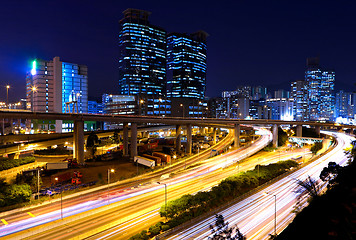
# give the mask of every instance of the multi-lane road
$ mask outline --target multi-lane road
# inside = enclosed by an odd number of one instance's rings
[[[86,237],[96,234],[92,239],[125,239],[143,229],[147,229],[151,224],[163,220],[159,217],[158,210],[164,202],[164,186],[157,184],[162,173],[151,176],[147,176],[142,180],[135,183],[129,182],[112,187],[110,191],[99,191],[76,198],[66,199],[63,204],[62,212],[58,202],[54,204],[30,210],[31,215],[27,211],[2,217],[7,218],[9,224],[0,228],[0,236],[6,236],[6,238],[18,238],[27,236],[33,239],[69,239],[75,237]],[[252,157],[247,161],[243,161],[238,165],[234,164],[262,148],[271,140],[271,133],[263,130],[261,138],[249,147],[236,150],[207,160],[203,152],[199,157],[200,163],[194,168],[181,172],[174,178],[162,180],[168,187],[168,201],[177,198],[184,194],[191,194],[212,187],[228,176],[239,171],[243,171],[254,168],[256,164],[266,164],[305,154],[304,150],[298,150],[291,152],[269,153]],[[189,238],[195,234],[193,229],[193,233],[178,235],[172,238]],[[187,167],[198,159],[187,159]],[[180,168],[172,167],[169,171],[176,171]],[[228,143],[222,141],[221,149]],[[242,208],[247,208],[251,203],[246,203]],[[49,231],[43,231],[46,227]],[[258,198],[254,201],[260,202]],[[61,211],[63,216],[61,221]]]
[[[341,133],[329,133],[327,134],[334,134],[338,142],[337,146],[330,152],[311,163],[280,180],[261,191],[228,208],[221,212],[225,219],[232,226],[237,225],[242,233],[249,239],[268,239],[270,234],[274,234],[275,222],[276,219],[276,234],[280,233],[293,219],[296,214],[292,212],[296,204],[298,195],[295,191],[297,187],[296,180],[303,180],[310,176],[315,179],[318,179],[321,171],[331,160],[341,165],[345,165],[347,158],[343,150],[350,145],[350,143],[353,138]],[[209,225],[214,223],[214,217],[211,217],[190,227],[172,235],[167,239],[205,239],[210,236],[211,232]],[[306,201],[302,201],[301,204],[306,206]]]

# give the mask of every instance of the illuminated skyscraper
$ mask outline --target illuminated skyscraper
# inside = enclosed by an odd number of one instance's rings
[[[26,79],[26,87],[27,109],[37,112],[52,112],[60,113],[65,112],[67,102],[73,102],[70,104],[75,104],[75,111],[78,110],[78,113],[87,113],[88,107],[88,93],[87,66],[64,62],[60,61],[60,57],[56,57],[50,61],[39,59],[32,60],[31,70],[27,72]],[[59,121],[56,122],[56,131],[61,132]],[[71,105],[70,109],[74,109]]]
[[[167,40],[167,96],[170,98],[178,98],[182,97],[199,99],[203,100],[205,96],[206,85],[207,51],[206,39],[208,34],[203,31],[199,31],[190,35],[179,33],[169,33]]]
[[[307,112],[308,120],[332,120],[334,116],[334,105],[335,101],[334,92],[335,72],[320,69],[319,64],[319,58],[307,58],[307,69],[305,73],[305,79],[306,83],[308,110]]]
[[[27,73],[26,80],[27,109],[37,112],[55,112],[60,113],[65,112],[66,104],[68,102],[77,101],[78,109],[78,113],[86,113],[88,108],[88,94],[87,71],[87,66],[64,62],[60,61],[60,57],[56,57],[52,60],[48,61],[40,59],[35,59],[32,63],[32,69]]]
[[[207,103],[204,102],[206,86],[207,50],[206,39],[208,35],[205,31],[199,31],[192,34],[174,33],[170,33],[167,38],[167,97],[171,99],[172,109],[172,116],[182,116],[182,112],[184,111],[184,116],[195,117],[200,117],[204,115],[207,108]]]
[[[303,80],[298,80],[296,81],[291,83],[291,97],[294,101],[293,110],[293,114],[294,120],[299,121],[303,121],[307,120],[307,111],[308,107],[307,100],[308,100],[307,93],[307,89],[306,82]]]
[[[151,13],[147,11],[135,9],[128,9],[123,12],[124,18],[120,21],[119,44],[120,53],[119,56],[119,94],[124,95],[133,95],[138,96],[137,99],[146,110],[146,115],[163,115],[166,113],[165,108],[166,102],[165,95],[166,73],[166,31],[161,28],[154,26],[149,23],[148,18]]]

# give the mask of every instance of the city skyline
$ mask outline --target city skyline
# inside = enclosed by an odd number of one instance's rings
[[[355,51],[353,44],[356,38],[355,33],[349,31],[355,24],[352,14],[355,4],[336,4],[327,1],[308,3],[308,5],[288,3],[260,3],[257,8],[252,4],[240,2],[221,5],[208,5],[198,1],[190,4],[189,8],[182,6],[163,6],[156,2],[147,3],[138,1],[130,4],[110,2],[105,6],[98,4],[83,5],[79,3],[75,3],[59,5],[55,3],[21,3],[20,8],[15,3],[6,3],[1,11],[1,21],[4,28],[4,37],[0,46],[0,62],[0,86],[4,88],[0,92],[1,101],[6,99],[5,85],[10,84],[9,102],[18,101],[20,96],[25,98],[25,76],[33,58],[49,59],[59,55],[63,60],[87,65],[89,70],[88,75],[89,97],[99,97],[106,92],[118,94],[118,60],[119,54],[118,45],[119,21],[122,17],[122,12],[127,8],[137,8],[152,11],[151,20],[152,24],[162,27],[168,32],[194,32],[200,29],[204,30],[210,35],[207,41],[208,46],[207,97],[220,96],[223,90],[235,90],[237,86],[250,85],[262,85],[272,89],[281,88],[289,90],[291,82],[304,78],[305,62],[306,58],[319,55],[321,64],[336,71],[335,89],[355,90],[353,77],[356,73],[352,66],[352,56]],[[20,36],[26,35],[26,41]],[[61,14],[65,10],[65,16]],[[30,21],[26,20],[30,16]]]

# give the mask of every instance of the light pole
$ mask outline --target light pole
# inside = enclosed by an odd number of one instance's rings
[[[276,219],[277,215],[276,200],[276,194],[272,194],[268,192],[266,192],[263,194],[273,196],[275,200],[275,208],[274,219],[275,217],[274,224],[274,237],[277,237],[276,228]]]
[[[184,113],[182,114],[184,119],[185,115],[185,109],[183,104],[180,104],[181,108],[182,107],[183,112]]]
[[[110,172],[113,173],[116,171],[113,169],[108,169],[108,181],[107,196],[107,200],[109,205],[109,191],[110,177]]]
[[[6,104],[9,109],[8,93],[10,86],[11,85],[6,85],[7,95],[7,100]]]
[[[63,191],[62,186],[61,184],[61,188],[59,189],[61,189],[60,193],[61,199],[61,220],[63,220],[63,212],[62,197],[62,189]],[[56,176],[55,181],[58,181],[58,177],[57,178]]]
[[[40,184],[40,170],[44,170],[41,168],[37,168],[37,197],[39,200],[39,196]],[[22,143],[21,146],[23,146]],[[59,178],[55,179],[58,180],[58,179]]]
[[[37,90],[37,88],[38,87],[34,86],[31,88],[32,92],[32,103],[31,104],[32,110],[34,113],[34,94]]]
[[[163,184],[165,187],[165,214],[166,216],[165,215],[166,221],[167,223],[167,184],[163,183],[157,182],[159,184]]]

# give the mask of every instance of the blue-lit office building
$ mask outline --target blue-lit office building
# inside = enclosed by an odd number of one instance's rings
[[[88,69],[86,65],[82,65],[71,63],[61,61],[59,57],[56,57],[51,60],[34,59],[31,63],[31,67],[27,73],[26,78],[26,91],[27,109],[36,112],[60,113],[69,112],[87,113],[88,109]],[[62,132],[62,121],[56,121],[56,132]],[[67,125],[63,125],[63,128],[67,128]],[[44,129],[49,131],[50,129]]]
[[[305,121],[309,118],[307,117],[308,103],[308,95],[306,81],[302,80],[298,80],[296,81],[291,83],[291,97],[294,101],[293,110],[293,119],[297,121]]]
[[[204,101],[206,88],[207,53],[206,39],[208,35],[205,31],[199,31],[193,34],[175,33],[169,33],[167,39],[167,96],[172,102],[172,116],[180,116],[184,115],[188,117],[199,117],[204,116],[207,109],[207,102]]]
[[[145,109],[145,115],[164,115],[167,111],[170,112],[167,108],[167,104],[165,96],[166,72],[166,30],[150,24],[148,18],[151,13],[147,11],[135,9],[128,9],[123,12],[124,18],[120,21],[119,44],[119,95],[132,95],[137,96],[137,100]]]
[[[308,120],[325,120],[323,121],[333,120],[334,116],[334,109],[335,99],[334,92],[335,76],[335,72],[330,70],[322,70],[319,65],[319,58],[307,58],[307,69],[305,73],[306,88],[307,94],[307,102],[308,106],[307,113]]]

